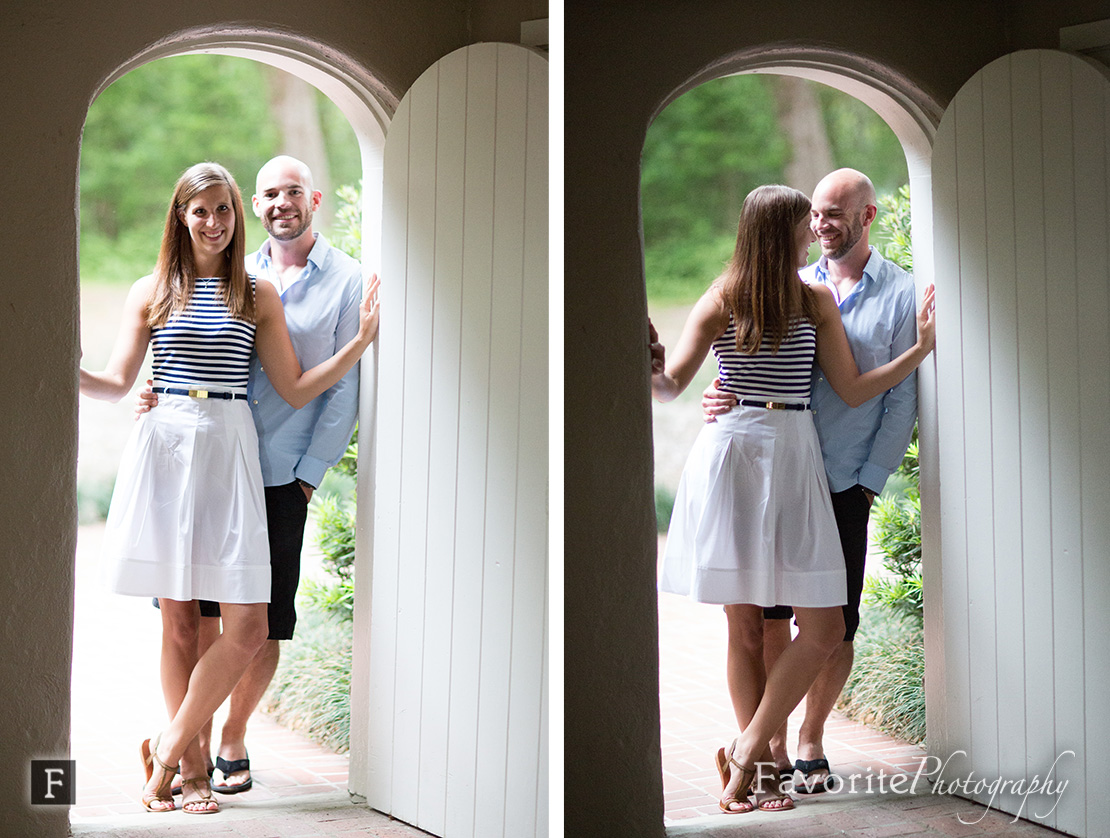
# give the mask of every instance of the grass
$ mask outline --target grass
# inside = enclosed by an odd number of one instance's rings
[[[350,677],[352,654],[352,623],[335,620],[312,608],[301,609],[294,639],[284,643],[278,670],[263,700],[261,709],[285,727],[301,733],[321,745],[338,753],[345,753],[349,749],[350,726]]]
[[[924,652],[922,630],[918,621],[912,618],[898,620],[887,608],[862,608],[861,623],[855,639],[855,663],[837,706],[848,717],[907,742],[918,744],[925,740]]]

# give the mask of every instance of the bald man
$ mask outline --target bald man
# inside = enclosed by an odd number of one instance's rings
[[[823,748],[824,726],[849,675],[854,658],[853,641],[858,624],[867,548],[867,528],[871,504],[904,458],[916,419],[916,371],[889,391],[856,408],[849,407],[834,391],[815,365],[811,401],[847,568],[848,603],[844,608],[846,635],[807,694],[805,719],[799,732],[798,759],[792,766],[787,755],[785,726],[770,744],[779,772],[803,775],[793,789],[801,793],[821,792],[836,787]],[[875,189],[867,176],[853,169],[839,169],[822,178],[812,195],[811,227],[823,252],[819,260],[801,271],[803,281],[827,285],[838,303],[847,337],[860,372],[866,372],[888,362],[913,345],[916,339],[915,292],[912,276],[869,246],[869,231],[877,213]],[[788,605],[765,610],[765,658],[769,667],[790,641]],[[708,421],[736,405],[735,397],[711,387],[702,399]]]
[[[248,397],[257,432],[266,501],[271,563],[271,599],[269,605],[269,638],[232,692],[215,765],[221,776],[213,778],[212,790],[225,795],[248,791],[253,785],[245,740],[248,721],[274,676],[280,657],[279,641],[292,638],[296,621],[294,601],[299,582],[300,560],[309,500],[328,468],[336,464],[346,450],[358,415],[358,364],[339,383],[298,411],[277,394],[255,356],[250,371]],[[358,332],[362,280],[360,263],[329,244],[313,227],[313,216],[321,205],[322,193],[314,189],[310,170],[301,160],[281,155],[267,162],[258,172],[252,206],[269,236],[258,251],[246,257],[248,275],[273,284],[281,297],[294,350],[303,369],[309,369],[330,357]],[[219,636],[219,604],[201,601],[200,654]],[[140,412],[158,404],[149,388],[140,395]],[[211,753],[211,721],[200,733],[201,749]],[[163,643],[175,641],[164,633]]]

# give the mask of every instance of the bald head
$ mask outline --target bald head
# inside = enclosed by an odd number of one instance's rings
[[[814,192],[814,201],[819,195],[826,196],[835,196],[841,205],[850,206],[854,209],[869,205],[876,206],[876,193],[872,182],[864,173],[848,168],[841,168],[827,175],[819,182]]]
[[[290,242],[301,240],[309,247],[313,241],[312,226],[313,214],[319,209],[322,194],[313,189],[311,173],[307,165],[293,157],[283,155],[274,158],[265,164],[259,171],[256,182],[256,192],[252,199],[252,206],[270,237],[277,242]]]
[[[278,180],[295,180],[301,183],[308,192],[312,192],[312,175],[308,166],[303,162],[291,156],[285,155],[279,155],[266,162],[259,171],[256,180],[256,194],[262,194],[266,184]]]
[[[868,235],[870,226],[877,212],[875,188],[869,178],[858,170],[843,168],[828,174],[819,182],[813,194],[811,218],[811,228],[818,238],[823,253],[830,261],[837,261],[850,257],[861,258],[869,249]]]

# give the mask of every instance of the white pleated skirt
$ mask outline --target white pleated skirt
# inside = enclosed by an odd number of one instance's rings
[[[705,603],[826,607],[846,604],[845,563],[830,498],[823,462],[811,412],[739,406],[703,427],[696,440],[681,477],[668,534],[660,576],[660,590],[680,594]]]
[[[270,565],[264,494],[254,422],[246,400],[199,399],[161,393],[158,406],[139,418],[123,453],[105,530],[103,562],[105,580],[112,591],[127,595],[163,597],[183,601],[202,599],[228,603],[258,603],[270,600]],[[244,392],[233,388],[213,386],[211,390]]]

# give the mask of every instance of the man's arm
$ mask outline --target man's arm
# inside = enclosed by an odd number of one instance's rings
[[[293,476],[315,487],[319,486],[327,469],[336,464],[346,451],[357,417],[359,396],[359,367],[357,363],[339,382],[323,394],[324,406],[317,418],[307,450],[295,467]],[[351,282],[338,319],[336,331],[336,347],[344,346],[358,332],[359,324],[360,284],[357,277]]]
[[[910,441],[917,414],[916,370],[883,396],[883,414],[867,460],[861,468],[858,483],[875,494],[881,493],[887,479],[900,465]],[[898,319],[891,348],[891,358],[896,357],[916,342],[916,305],[912,288],[899,299]]]

